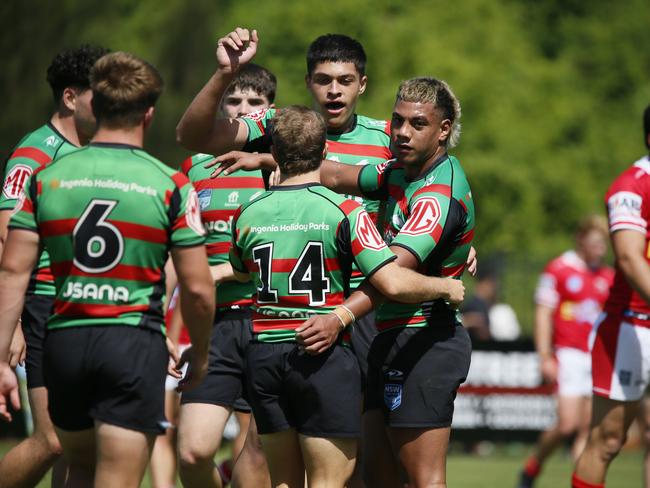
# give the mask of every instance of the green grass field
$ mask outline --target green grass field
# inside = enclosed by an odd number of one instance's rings
[[[452,454],[448,460],[448,487],[453,488],[505,488],[514,487],[517,476],[529,448],[518,449],[500,449],[494,454],[482,457],[474,455]],[[638,488],[642,487],[641,478],[642,456],[641,451],[626,451],[621,454],[611,467],[607,482],[607,488]],[[573,467],[571,460],[566,456],[558,454],[551,459],[545,468],[535,488],[561,488],[570,486],[570,479]],[[15,442],[5,440],[0,442],[0,456],[4,454]],[[39,488],[49,487],[49,477],[38,485]],[[143,488],[150,488],[150,482],[147,476],[142,484]]]

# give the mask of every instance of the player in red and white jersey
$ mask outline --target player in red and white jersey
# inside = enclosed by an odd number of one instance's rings
[[[520,477],[519,488],[528,488],[532,486],[546,459],[562,441],[577,433],[572,452],[575,460],[584,447],[589,429],[592,384],[591,377],[591,356],[589,350],[589,338],[596,320],[601,312],[614,277],[614,270],[602,263],[607,251],[608,229],[606,220],[603,216],[593,215],[584,219],[579,226],[576,236],[576,249],[566,252],[549,262],[541,275],[535,295],[536,308],[535,319],[535,342],[540,361],[542,376],[546,382],[557,385],[557,424],[541,435],[535,452],[527,461]]]
[[[636,162],[615,179],[606,195],[610,231],[616,262],[616,274],[610,295],[605,305],[605,312],[598,323],[592,351],[593,386],[593,417],[588,442],[577,463],[573,478],[573,487],[584,488],[604,486],[607,468],[625,442],[627,430],[638,413],[640,400],[650,379],[650,238],[650,158],[646,156]],[[645,143],[650,150],[650,105],[644,112]]]

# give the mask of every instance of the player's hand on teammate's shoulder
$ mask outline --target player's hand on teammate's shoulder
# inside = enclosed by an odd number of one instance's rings
[[[20,408],[20,398],[17,378],[14,371],[7,362],[0,362],[0,419],[11,423],[12,417],[7,406],[10,401],[14,409],[19,410]]]
[[[323,352],[330,348],[336,341],[341,330],[341,321],[336,315],[330,313],[326,314],[313,315],[296,330],[296,342],[309,354],[315,355]]]
[[[447,296],[445,300],[452,305],[458,305],[464,300],[465,290],[465,286],[461,280],[454,279],[448,278],[450,279],[446,279],[447,289]]]
[[[188,369],[183,379],[179,382],[178,391],[187,391],[192,389],[199,385],[207,374],[208,362],[208,356],[207,347],[204,352],[192,346],[184,350],[175,366],[176,372],[181,372],[184,365],[188,362]]]
[[[219,69],[231,73],[235,73],[244,65],[251,61],[256,53],[258,41],[257,31],[237,27],[237,28],[218,40],[216,55]]]
[[[205,165],[206,168],[216,167],[210,177],[215,178],[221,174],[226,175],[230,174],[238,170],[253,171],[263,169],[275,170],[277,166],[271,155],[266,153],[260,154],[256,152],[251,153],[240,151],[230,151],[212,160]]]

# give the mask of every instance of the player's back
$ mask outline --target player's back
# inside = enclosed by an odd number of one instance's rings
[[[36,173],[30,182],[25,203],[11,224],[20,227],[31,218],[36,221],[41,238],[50,252],[57,291],[54,312],[48,323],[49,329],[85,325],[131,325],[162,330],[162,304],[164,297],[164,274],[162,270],[170,245],[197,245],[203,242],[197,199],[186,176],[172,170],[137,147],[120,144],[95,143],[58,159]]]
[[[358,203],[348,200],[318,184],[307,184],[275,187],[241,209],[234,222],[236,245],[235,252],[247,269],[251,271],[257,290],[254,308],[254,332],[261,335],[259,339],[268,341],[294,339],[294,329],[312,313],[326,313],[342,302],[349,291],[349,278],[353,260],[359,259],[359,253],[367,252],[355,236],[358,231],[352,227],[363,226],[374,228],[371,219]],[[381,240],[375,230],[376,239]]]
[[[608,212],[610,233],[622,230],[633,230],[645,235],[646,247],[650,244],[650,230],[647,225],[650,220],[650,159],[646,156],[635,163],[615,179],[608,191],[605,198]],[[649,315],[650,307],[637,292],[632,289],[623,273],[617,266],[613,284],[611,288],[609,297],[605,305],[605,311],[612,313],[621,313],[628,311]],[[646,261],[650,262],[650,255],[645,253]]]

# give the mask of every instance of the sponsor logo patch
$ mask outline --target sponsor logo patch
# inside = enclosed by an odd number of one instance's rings
[[[435,228],[441,217],[441,208],[438,199],[434,197],[423,197],[416,202],[408,219],[400,232],[409,235],[419,235],[430,234]]]
[[[386,245],[369,215],[364,209],[358,215],[355,228],[356,234],[358,239],[364,248],[375,250],[380,250],[385,249]]]
[[[3,188],[3,194],[10,199],[18,199],[22,194],[25,184],[33,171],[31,167],[23,164],[17,164],[10,171],[5,180]]]
[[[198,196],[195,190],[193,188],[189,190],[186,207],[186,221],[189,227],[200,236],[205,236],[205,230],[202,223],[200,212],[200,205]]]

